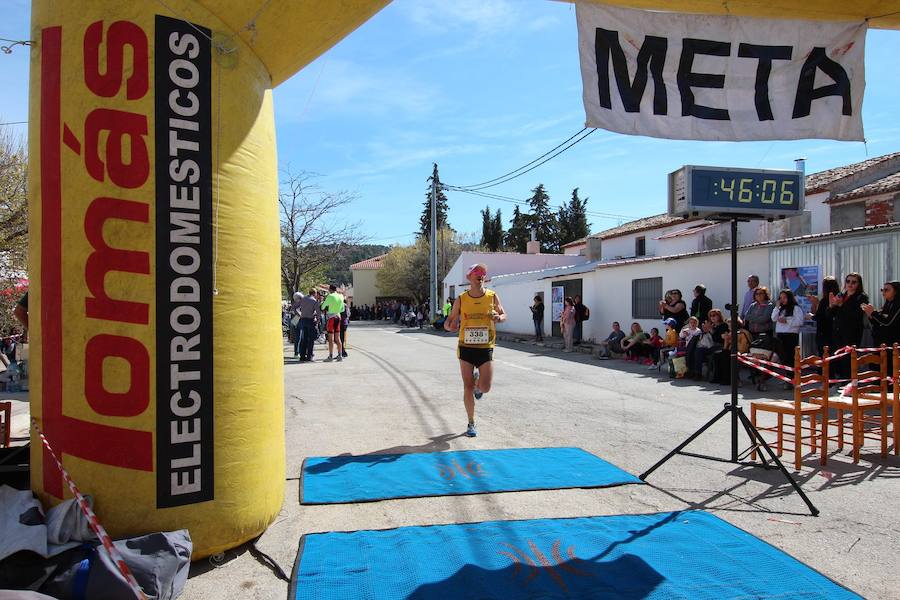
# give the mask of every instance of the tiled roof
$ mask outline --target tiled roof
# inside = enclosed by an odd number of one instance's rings
[[[811,174],[806,179],[806,194],[808,195],[825,190],[829,185],[839,180],[879,164],[888,160],[900,157],[900,152],[876,157],[868,160],[839,167]]]
[[[900,172],[898,172],[856,189],[834,196],[827,201],[828,204],[833,204],[860,198],[873,196],[896,191],[900,191]]]
[[[562,248],[567,248],[586,244],[588,238],[584,237],[568,243],[563,245]]]
[[[350,270],[367,270],[380,269],[383,265],[383,258],[387,255],[385,254],[370,258],[369,258],[351,265]]]
[[[686,223],[699,220],[698,218],[686,219],[679,217],[674,217],[664,213],[657,215],[643,218],[628,222],[614,228],[608,229],[593,235],[591,237],[603,239],[607,239],[647,230],[655,229],[666,226],[675,224]]]

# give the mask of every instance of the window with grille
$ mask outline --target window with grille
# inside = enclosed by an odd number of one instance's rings
[[[641,257],[646,255],[646,241],[645,237],[639,237],[635,239],[635,257]]]
[[[632,280],[632,318],[659,318],[659,301],[663,298],[662,281],[662,277],[636,279]]]

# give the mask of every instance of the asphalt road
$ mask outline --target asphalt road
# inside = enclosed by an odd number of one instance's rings
[[[385,324],[354,324],[350,330],[350,358],[341,363],[321,363],[324,353],[317,347],[316,363],[297,363],[285,348],[286,496],[281,514],[256,545],[289,575],[302,533],[495,520],[638,513],[703,508],[783,550],[867,598],[897,598],[900,582],[897,540],[900,535],[900,459],[867,453],[857,466],[845,455],[833,454],[826,468],[808,456],[798,480],[822,514],[813,518],[777,471],[677,456],[649,477],[648,484],[602,489],[522,492],[381,501],[373,503],[302,507],[298,501],[300,467],[305,456],[558,446],[579,446],[637,475],[644,471],[721,409],[729,390],[716,385],[671,380],[643,367],[621,361],[599,361],[586,355],[568,354],[529,345],[509,344],[496,348],[494,389],[477,403],[478,438],[462,437],[466,422],[454,340],[450,335],[399,329]],[[204,560],[194,564],[183,598],[286,598],[288,586],[244,546],[228,552],[219,566]],[[725,419],[694,442],[688,450],[722,456],[730,455],[730,428]],[[742,402],[760,394],[742,387]]]

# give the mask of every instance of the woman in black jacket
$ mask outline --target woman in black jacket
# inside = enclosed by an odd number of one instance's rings
[[[833,345],[834,352],[845,346],[859,346],[863,333],[865,314],[862,309],[862,305],[868,304],[869,298],[864,292],[862,276],[858,273],[852,272],[845,277],[845,284],[844,291],[839,294],[830,294],[829,301],[829,310],[831,317]],[[843,378],[849,377],[849,357],[845,356],[835,361],[832,367],[838,377]]]
[[[861,308],[868,317],[873,329],[873,337],[876,345],[883,345],[891,346],[895,343],[900,343],[900,305],[900,281],[889,281],[884,284],[881,290],[884,300],[884,304],[880,310],[876,310],[871,304],[864,304]]]
[[[822,295],[821,299],[817,298],[813,295],[809,295],[814,320],[816,324],[816,332],[815,341],[818,355],[821,356],[825,346],[835,350],[832,334],[832,320],[830,312],[830,296],[840,294],[840,287],[836,279],[832,276],[827,276],[823,279],[822,290]]]

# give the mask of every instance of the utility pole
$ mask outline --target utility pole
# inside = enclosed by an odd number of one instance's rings
[[[434,163],[431,194],[431,224],[430,247],[430,303],[431,319],[435,318],[437,314],[438,302],[437,245],[437,189],[436,185],[437,177],[437,165]]]

